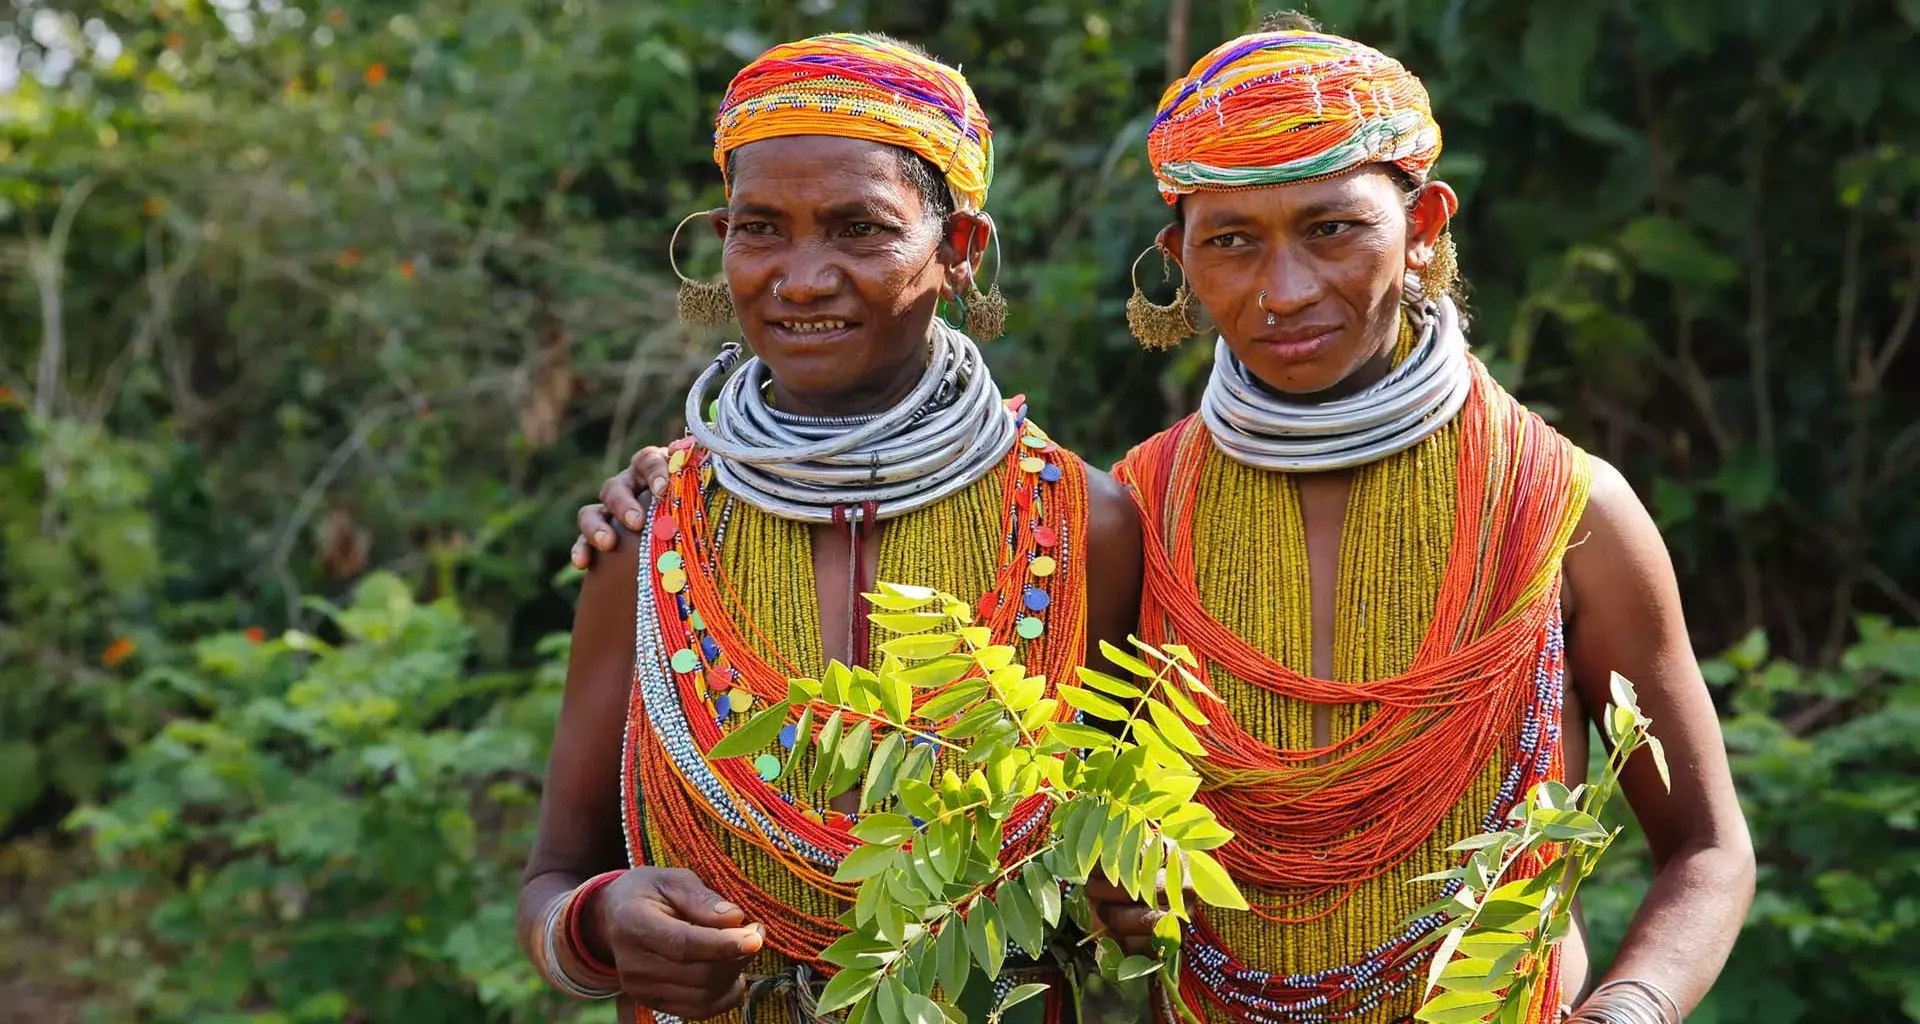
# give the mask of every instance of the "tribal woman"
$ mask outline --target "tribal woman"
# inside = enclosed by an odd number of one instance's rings
[[[1068,677],[1093,641],[1125,637],[1139,598],[1140,540],[1134,508],[1118,485],[1054,443],[996,388],[973,341],[935,313],[937,304],[991,314],[998,292],[980,293],[973,276],[993,230],[983,210],[992,170],[991,129],[964,78],[918,50],[880,36],[828,35],[774,47],[738,73],[721,104],[714,143],[728,204],[703,216],[723,240],[724,286],[686,282],[681,305],[689,319],[735,319],[753,358],[730,343],[686,396],[687,438],[673,445],[659,496],[636,506],[585,581],[535,845],[520,899],[521,942],[550,984],[577,997],[620,999],[622,1021],[733,1020],[811,1022],[810,1006],[854,887],[833,880],[858,804],[813,805],[777,756],[709,762],[703,753],[764,702],[785,697],[789,676],[820,676],[828,662],[878,664],[861,594],[882,578],[978,597],[981,620],[1049,680]],[[1058,1018],[1063,999],[1023,1003],[1029,1021]]]
[[[1146,539],[1141,635],[1194,648],[1223,703],[1209,706],[1201,799],[1237,837],[1219,853],[1253,908],[1205,913],[1182,936],[1182,973],[1162,1004],[1214,1022],[1405,1022],[1419,1006],[1429,949],[1413,949],[1440,921],[1401,922],[1449,890],[1412,879],[1461,865],[1448,846],[1494,827],[1534,783],[1584,776],[1589,718],[1608,703],[1610,672],[1633,679],[1673,765],[1669,792],[1648,755],[1629,765],[1623,787],[1649,839],[1657,874],[1604,983],[1586,995],[1584,937],[1574,934],[1554,968],[1559,979],[1526,1020],[1598,1022],[1678,1024],[1723,965],[1752,894],[1753,862],[1711,701],[1691,652],[1669,557],[1651,519],[1619,473],[1579,450],[1506,394],[1468,350],[1453,292],[1452,189],[1429,176],[1442,144],[1425,89],[1400,63],[1367,46],[1300,27],[1239,37],[1207,54],[1166,91],[1148,133],[1149,158],[1175,218],[1156,243],[1186,278],[1171,308],[1133,299],[1128,320],[1150,347],[1179,343],[1202,306],[1220,333],[1200,412],[1138,446],[1115,471],[1138,503]],[[1104,922],[1139,949],[1158,915],[1110,886],[1089,889]]]

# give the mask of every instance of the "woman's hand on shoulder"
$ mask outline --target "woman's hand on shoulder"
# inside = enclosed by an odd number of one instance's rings
[[[571,564],[583,570],[591,567],[595,551],[610,552],[617,548],[619,533],[614,527],[617,522],[636,533],[642,528],[646,512],[652,500],[663,495],[667,484],[667,448],[648,445],[635,452],[625,470],[605,480],[600,490],[600,501],[582,506],[577,512],[576,519],[579,535],[571,551]]]

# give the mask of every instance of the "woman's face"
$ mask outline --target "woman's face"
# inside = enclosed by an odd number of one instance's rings
[[[1404,273],[1424,266],[1457,202],[1450,188],[1439,182],[1427,184],[1410,210],[1399,182],[1381,165],[1371,165],[1336,177],[1290,185],[1188,194],[1182,198],[1182,219],[1163,231],[1161,241],[1181,264],[1195,297],[1206,307],[1234,355],[1265,384],[1282,393],[1333,397],[1364,386],[1383,375],[1399,325]]]
[[[878,143],[828,136],[791,136],[752,142],[733,152],[729,206],[712,214],[712,224],[724,241],[724,267],[739,324],[751,349],[769,366],[781,406],[797,412],[854,412],[886,407],[912,386],[924,367],[927,332],[937,301],[964,284],[962,252],[970,235],[979,232],[972,251],[984,251],[985,219],[958,214],[944,222],[925,207],[920,190],[905,175],[899,150]]]

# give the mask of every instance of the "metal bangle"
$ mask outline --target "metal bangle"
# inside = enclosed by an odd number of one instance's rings
[[[541,942],[542,954],[541,973],[553,987],[575,998],[592,1001],[603,1001],[617,997],[621,993],[618,987],[607,988],[591,986],[577,980],[568,973],[558,953],[558,926],[567,906],[577,893],[577,888],[553,900],[547,911]]]

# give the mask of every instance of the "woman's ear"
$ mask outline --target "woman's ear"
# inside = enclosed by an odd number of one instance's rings
[[[717,237],[724,241],[727,235],[730,215],[727,207],[721,206],[708,211],[708,221]]]
[[[1156,244],[1178,265],[1184,270],[1184,222],[1176,220],[1163,227],[1156,236]]]
[[[1409,269],[1417,271],[1425,267],[1432,259],[1441,236],[1458,208],[1459,202],[1456,193],[1443,181],[1435,180],[1426,184],[1417,192],[1409,209],[1409,222],[1406,263]]]
[[[955,213],[947,219],[938,258],[946,269],[947,280],[955,283],[956,290],[962,290],[977,277],[990,243],[996,244],[991,216],[983,212],[975,213]]]

